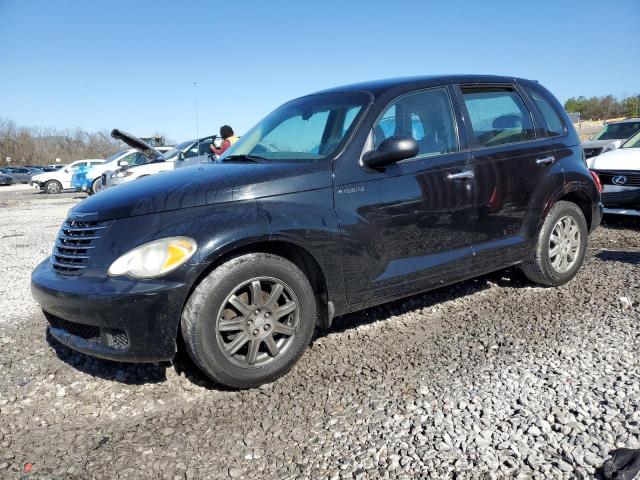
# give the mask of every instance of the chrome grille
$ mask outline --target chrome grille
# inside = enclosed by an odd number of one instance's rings
[[[626,171],[596,170],[600,178],[603,185],[635,186],[640,186],[640,171]],[[617,177],[624,177],[624,183],[617,183],[612,180]]]
[[[58,273],[71,275],[81,273],[81,271],[87,267],[91,252],[95,247],[96,241],[100,238],[102,231],[106,227],[103,223],[94,221],[84,221],[66,220],[62,226],[58,235],[51,257],[51,262],[54,268]]]

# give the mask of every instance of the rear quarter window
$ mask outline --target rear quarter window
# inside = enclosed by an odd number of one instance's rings
[[[543,118],[544,126],[547,136],[559,136],[564,135],[567,131],[566,126],[562,119],[550,102],[539,93],[529,87],[525,87],[526,92],[531,98],[539,110]]]

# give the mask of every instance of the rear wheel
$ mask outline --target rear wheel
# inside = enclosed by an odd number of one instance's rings
[[[231,259],[214,270],[197,286],[183,310],[181,328],[187,349],[194,362],[209,376],[220,383],[233,388],[251,388],[274,380],[288,372],[305,350],[312,336],[316,320],[316,305],[313,291],[303,272],[295,265],[284,258],[269,254],[256,253],[244,255]]]
[[[577,273],[584,260],[586,251],[588,232],[586,220],[581,210],[576,204],[565,201],[559,201],[549,212],[540,231],[533,258],[521,265],[524,273],[530,280],[544,285],[559,286],[571,280]]]
[[[53,194],[57,194],[61,192],[62,191],[62,187],[61,183],[56,180],[51,180],[47,182],[46,181],[45,188],[46,193]]]

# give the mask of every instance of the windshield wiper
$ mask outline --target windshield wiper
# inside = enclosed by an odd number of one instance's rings
[[[223,159],[223,162],[232,161],[257,163],[261,161],[268,161],[268,159],[264,157],[253,155],[248,154],[246,155],[231,155]]]

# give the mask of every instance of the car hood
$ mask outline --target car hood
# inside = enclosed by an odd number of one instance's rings
[[[622,143],[623,143],[624,139],[620,139],[616,140],[606,139],[608,140],[594,140],[586,141],[582,143],[583,148],[601,148],[610,145],[614,148],[619,148]]]
[[[314,189],[330,187],[332,182],[330,162],[323,169],[313,162],[287,163],[270,163],[231,163],[203,164],[159,173],[117,186],[100,192],[76,205],[69,213],[69,219],[92,221],[99,221],[117,219],[226,202],[249,200],[264,197]]]
[[[636,170],[640,171],[640,148],[626,148],[622,149],[613,150],[587,160],[590,168],[598,170]]]

